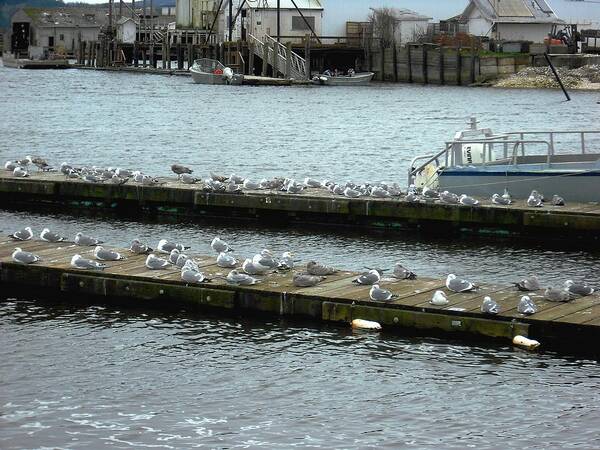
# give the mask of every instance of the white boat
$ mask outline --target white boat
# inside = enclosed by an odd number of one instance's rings
[[[556,194],[568,201],[591,202],[600,202],[600,131],[520,131],[496,134],[489,128],[478,128],[476,119],[471,117],[470,128],[457,133],[452,141],[447,142],[444,149],[434,154],[419,156],[413,159],[408,176],[408,184],[423,187],[488,198],[495,193],[502,194],[505,188],[515,199],[526,199],[534,189],[550,198]]]
[[[358,73],[354,73],[350,75],[341,75],[335,76],[327,74],[320,74],[313,77],[313,83],[318,85],[339,86],[359,86],[368,85],[374,76],[374,72],[360,72]]]
[[[194,83],[199,84],[222,84],[241,85],[243,81],[243,74],[235,74],[231,68],[225,66],[220,62],[213,59],[204,58],[193,61],[195,62],[190,69]]]

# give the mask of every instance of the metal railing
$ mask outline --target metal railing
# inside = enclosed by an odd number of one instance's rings
[[[273,59],[273,51],[277,50],[277,63],[278,71],[283,73],[286,67],[288,56],[288,51],[287,47],[268,35],[265,35],[264,42],[248,32],[248,40],[252,43],[253,50],[256,55],[264,59],[265,51],[265,44],[267,47],[267,55],[268,63],[272,63]],[[298,79],[302,79],[306,78],[306,62],[304,58],[292,51],[289,52],[290,62],[290,74],[287,76]]]
[[[512,166],[517,166],[519,151],[521,156],[525,157],[526,145],[545,145],[547,149],[546,162],[549,166],[553,155],[556,155],[556,150],[557,136],[577,136],[579,141],[580,154],[585,154],[588,147],[586,143],[586,136],[592,134],[600,136],[600,131],[590,130],[577,131],[520,131],[491,136],[483,139],[463,140],[456,140],[445,142],[445,148],[434,155],[419,156],[412,159],[408,174],[408,185],[412,184],[417,174],[423,171],[425,167],[432,163],[438,167],[442,166],[441,162],[443,158],[444,167],[455,166],[455,154],[453,150],[457,145],[474,144],[479,144],[483,145],[482,157],[483,161],[477,165],[486,166],[491,163],[500,161],[493,158],[494,152],[494,145],[501,145],[503,149],[503,157],[506,162],[510,162]],[[545,135],[548,139],[526,139],[526,136],[538,136]],[[426,160],[417,167],[416,163]],[[512,145],[512,150],[509,154],[509,145]],[[519,139],[510,139],[514,136]]]

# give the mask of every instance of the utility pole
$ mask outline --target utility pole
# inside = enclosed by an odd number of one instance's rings
[[[280,28],[280,0],[277,0],[277,42],[280,42],[281,29]]]
[[[228,33],[228,41],[230,42],[232,41],[233,23],[233,0],[229,0],[229,15],[228,20],[229,24]]]

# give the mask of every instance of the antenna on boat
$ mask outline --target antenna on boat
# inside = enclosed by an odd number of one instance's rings
[[[477,124],[479,123],[476,118],[477,117],[471,116],[469,121],[468,124],[470,125],[470,129],[473,130],[477,130]]]

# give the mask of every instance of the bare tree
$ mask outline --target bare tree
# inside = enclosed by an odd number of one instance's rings
[[[369,16],[369,21],[372,27],[373,36],[380,39],[383,48],[387,48],[391,46],[395,39],[395,33],[397,20],[395,16],[393,8],[371,8],[371,12]]]

